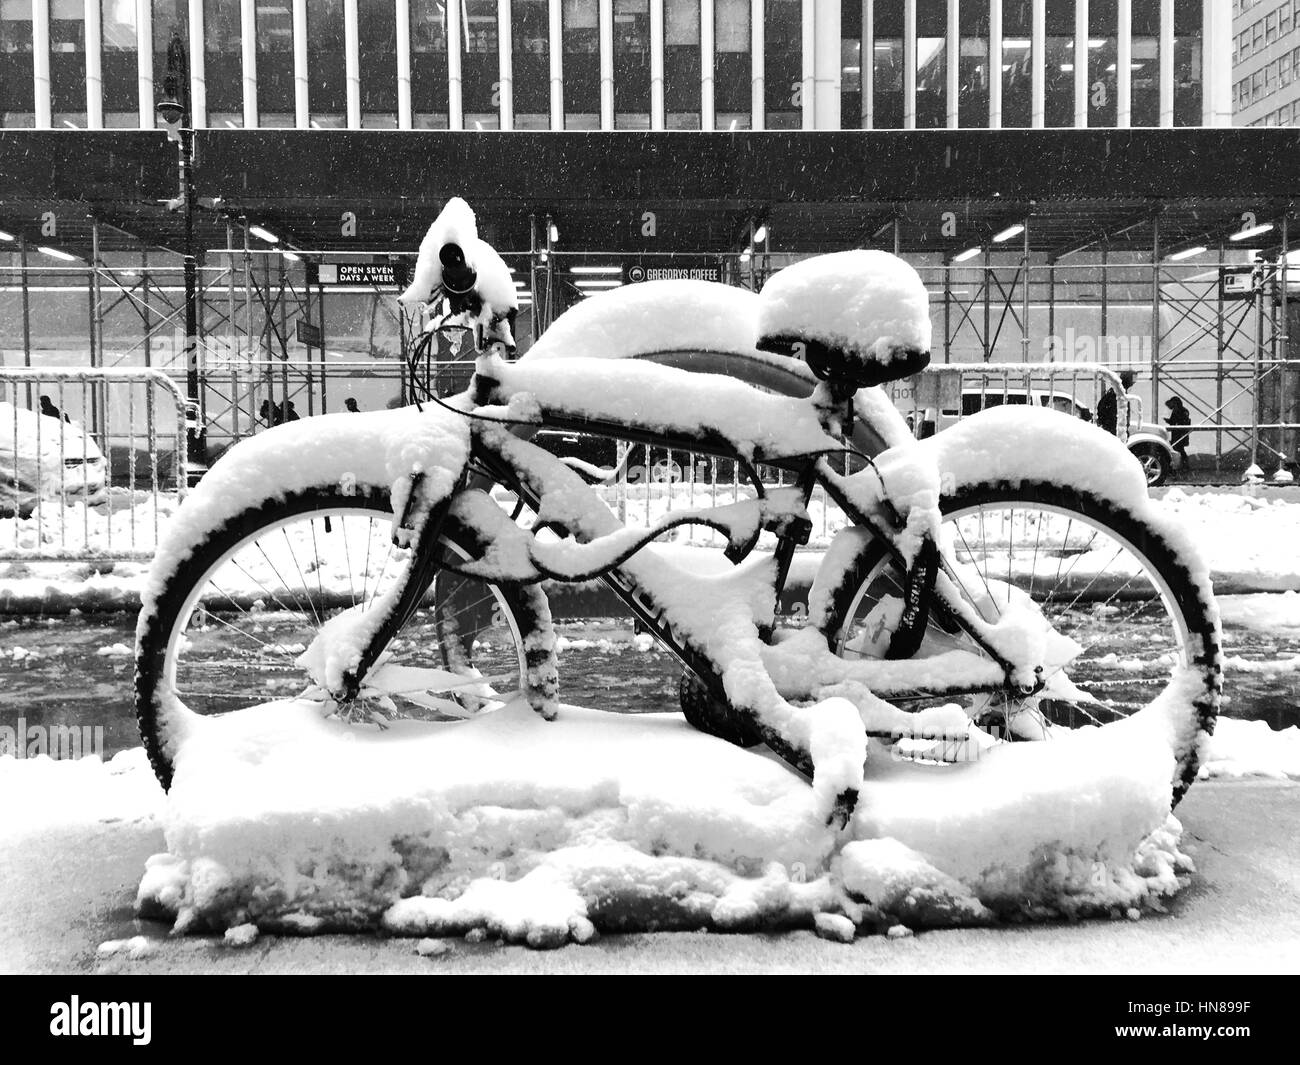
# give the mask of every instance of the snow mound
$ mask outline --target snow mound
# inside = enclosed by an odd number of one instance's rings
[[[1300,727],[1293,726],[1282,730],[1274,730],[1265,721],[1248,721],[1220,718],[1215,731],[1207,743],[1199,773],[1202,778],[1233,778],[1257,776],[1285,779],[1300,779]]]
[[[876,250],[854,250],[816,256],[787,267],[768,280],[759,296],[758,337],[813,340],[886,364],[902,353],[931,350],[931,327],[927,290],[912,266],[891,254]]]
[[[1155,908],[1191,867],[1178,848],[1180,829],[1169,812],[1170,738],[1158,712],[1124,727],[1093,730],[1048,744],[1020,744],[994,749],[974,764],[943,767],[893,761],[881,750],[873,752],[857,815],[843,834],[826,827],[811,787],[784,763],[694,732],[677,714],[625,716],[567,707],[549,724],[520,702],[458,726],[401,721],[385,732],[348,728],[301,703],[280,703],[200,722],[181,747],[163,821],[169,851],[150,860],[137,895],[140,912],[172,916],[178,931],[255,927],[284,933],[374,929],[420,938],[488,935],[541,948],[591,940],[598,930],[816,928],[832,938],[846,938],[843,918],[860,930],[877,931]]]

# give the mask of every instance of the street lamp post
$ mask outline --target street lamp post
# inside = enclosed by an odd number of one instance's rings
[[[202,417],[200,369],[198,361],[197,268],[194,243],[193,146],[194,133],[191,112],[187,53],[179,32],[173,31],[168,47],[162,97],[157,104],[157,111],[168,130],[168,136],[178,142],[179,206],[184,218],[183,273],[185,297],[184,349],[186,372],[187,419],[187,483],[192,487],[205,471],[206,431]]]

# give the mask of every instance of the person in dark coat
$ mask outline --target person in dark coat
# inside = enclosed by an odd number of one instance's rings
[[[1180,457],[1179,471],[1186,471],[1189,466],[1187,447],[1190,434],[1185,427],[1191,424],[1190,413],[1180,398],[1175,396],[1166,401],[1165,405],[1169,412],[1167,423],[1171,430],[1170,446]]]
[[[356,399],[352,397],[348,397],[345,401],[345,407],[348,412],[359,413],[361,412],[358,406]]]
[[[71,422],[70,417],[65,413],[61,413],[59,409],[53,404],[48,395],[43,394],[39,397],[40,409],[40,413],[46,416]]]
[[[1096,416],[1098,425],[1106,431],[1113,435],[1117,434],[1119,420],[1120,396],[1114,388],[1108,388],[1098,403]],[[1125,396],[1137,377],[1132,371],[1123,371],[1119,374]]]
[[[296,411],[295,404],[291,401],[285,400],[281,406],[281,421],[290,422],[299,420],[299,416]]]

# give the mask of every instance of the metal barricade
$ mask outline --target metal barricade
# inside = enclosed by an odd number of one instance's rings
[[[1050,407],[1089,421],[1096,421],[1098,405],[1109,390],[1115,392],[1116,434],[1122,441],[1141,424],[1141,403],[1127,395],[1118,373],[1104,365],[1077,363],[1028,364],[1024,363],[978,364],[937,365],[885,387],[917,437],[932,435],[979,411],[1004,404]],[[599,489],[608,504],[625,524],[648,527],[670,509],[718,506],[755,497],[754,488],[743,481],[733,462],[636,444],[615,483]],[[813,526],[812,547],[824,547],[845,523],[844,513],[817,488],[809,505]],[[722,545],[721,535],[703,526],[682,526],[665,534],[665,540],[698,545]],[[776,484],[782,483],[782,472],[770,468],[761,472]],[[622,462],[627,447],[620,446],[616,457]]]
[[[154,554],[161,529],[185,488],[186,400],[176,383],[164,372],[151,369],[49,369],[0,367],[0,561],[149,560]]]

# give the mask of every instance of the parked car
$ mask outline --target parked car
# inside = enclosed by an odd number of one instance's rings
[[[1094,411],[1070,395],[1035,389],[991,387],[986,389],[970,388],[962,390],[960,410],[945,408],[936,413],[933,408],[909,413],[907,418],[917,436],[923,438],[954,424],[961,418],[995,406],[1036,404],[1055,409],[1087,421],[1094,421]],[[1130,399],[1130,429],[1126,441],[1129,450],[1142,465],[1149,488],[1161,485],[1167,480],[1172,467],[1173,454],[1168,431],[1163,425],[1141,421],[1141,405]]]
[[[0,516],[30,516],[41,498],[95,501],[105,492],[107,465],[102,451],[79,424],[0,401]]]

